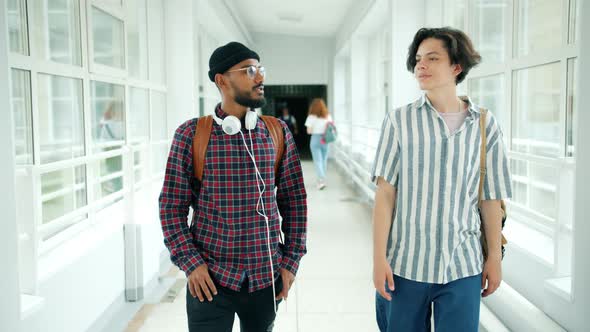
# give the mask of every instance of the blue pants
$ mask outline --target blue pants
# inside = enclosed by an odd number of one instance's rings
[[[318,178],[318,179],[322,181],[326,179],[326,175],[328,152],[328,144],[322,144],[321,142],[322,134],[314,134],[311,136],[310,147],[312,157]]]
[[[431,302],[434,307],[434,318],[435,332],[453,332],[458,331],[467,332],[478,331],[481,294],[481,274],[474,276],[461,279],[445,284],[435,284],[412,281],[394,275],[395,290],[390,292],[386,284],[386,290],[392,295],[392,300],[388,301],[377,292],[376,297],[376,316],[378,325],[381,332],[429,332],[431,328]]]

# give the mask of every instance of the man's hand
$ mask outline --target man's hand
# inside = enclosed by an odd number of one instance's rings
[[[283,284],[283,288],[280,293],[276,296],[276,300],[284,299],[287,300],[288,294],[289,291],[295,279],[295,275],[286,269],[280,267],[279,272],[280,272]]]
[[[491,256],[486,260],[482,274],[482,282],[481,289],[483,289],[482,297],[486,297],[490,295],[496,291],[500,285],[502,279],[501,262],[501,255],[499,254],[497,255]],[[487,283],[487,289],[486,286],[486,281]]]
[[[386,259],[379,259],[378,261],[374,260],[374,267],[373,276],[374,286],[378,292],[381,296],[389,301],[392,299],[390,294],[386,291],[385,286],[386,280],[388,285],[389,290],[394,291],[395,287],[393,278],[393,274],[390,266]]]
[[[198,266],[189,276],[188,279],[188,285],[190,293],[194,297],[198,297],[201,302],[204,302],[205,297],[210,301],[214,300],[212,295],[217,295],[217,290],[208,272],[208,266],[205,264]]]

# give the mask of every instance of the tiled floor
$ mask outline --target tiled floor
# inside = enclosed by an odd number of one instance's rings
[[[317,332],[321,331],[356,332],[366,332],[377,331],[374,315],[374,291],[371,279],[372,268],[371,263],[371,230],[370,211],[366,206],[354,201],[352,193],[339,173],[330,170],[328,178],[328,186],[322,192],[315,189],[313,163],[304,162],[304,172],[308,194],[309,215],[308,226],[308,254],[304,257],[295,283],[290,292],[288,302],[281,303],[274,331],[283,332]],[[144,305],[129,324],[125,332],[187,331],[185,304],[186,287],[178,287],[185,284],[184,273],[174,273],[180,281],[160,303]],[[234,325],[234,331],[239,331],[239,324],[237,318]]]

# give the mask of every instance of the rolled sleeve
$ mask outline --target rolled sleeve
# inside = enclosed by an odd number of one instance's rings
[[[398,131],[396,129],[393,121],[391,112],[388,112],[385,117],[382,126],[376,154],[371,173],[371,181],[376,183],[377,177],[381,176],[388,182],[395,187],[397,187],[399,175],[400,163],[400,157]]]
[[[512,197],[512,185],[509,167],[509,160],[506,152],[506,148],[503,139],[502,131],[492,114],[488,111],[487,130],[487,145],[486,168],[486,174],[484,182],[483,195],[482,200],[493,200],[508,199]]]

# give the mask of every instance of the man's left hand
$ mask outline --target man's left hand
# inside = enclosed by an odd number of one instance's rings
[[[295,279],[295,275],[286,269],[280,267],[279,272],[280,272],[283,284],[283,287],[280,293],[276,295],[276,300],[284,299],[287,300],[288,294],[289,291]]]
[[[481,287],[483,290],[482,297],[486,297],[490,295],[495,292],[500,285],[502,279],[501,262],[501,254],[493,257],[488,257],[484,265],[482,276],[482,283]]]

